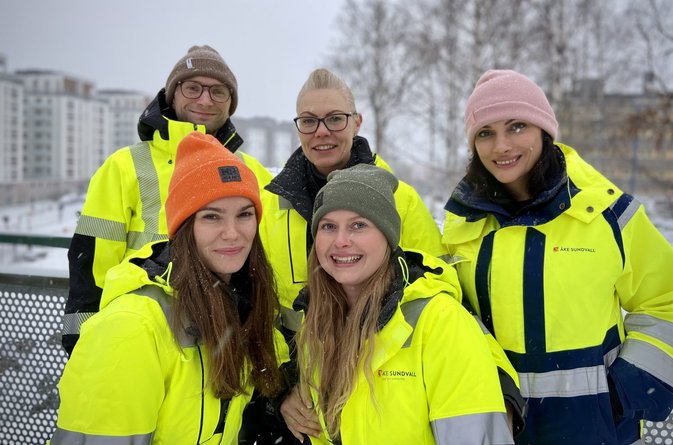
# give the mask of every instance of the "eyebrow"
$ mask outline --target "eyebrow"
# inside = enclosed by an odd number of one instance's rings
[[[207,207],[203,207],[196,212],[207,211],[212,211],[220,213],[224,213],[225,211],[224,209],[216,207],[211,207],[205,206]],[[242,211],[250,209],[255,207],[254,204],[248,204],[238,209],[239,212]]]
[[[322,117],[326,117],[335,114],[348,114],[347,112],[339,110],[333,110],[328,112]],[[318,115],[310,112],[308,111],[304,111],[297,116],[300,117],[318,117]]]

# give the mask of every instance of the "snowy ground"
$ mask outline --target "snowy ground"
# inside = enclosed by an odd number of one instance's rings
[[[84,196],[68,195],[57,201],[42,201],[31,204],[21,205],[10,207],[0,207],[0,232],[5,233],[38,234],[65,237],[72,236],[76,224],[78,212],[81,208]],[[30,273],[49,276],[67,277],[68,266],[66,249],[58,248],[32,247],[16,245],[0,244],[0,272],[21,274]],[[669,207],[663,203],[657,203],[652,200],[642,199],[647,211],[654,224],[659,228],[666,239],[673,244],[673,216],[662,213],[656,213],[658,209]],[[440,226],[443,222],[443,203],[430,203],[429,207],[435,216]]]

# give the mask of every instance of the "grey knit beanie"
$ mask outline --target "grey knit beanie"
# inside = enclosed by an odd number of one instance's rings
[[[400,238],[401,222],[394,198],[394,193],[398,186],[398,180],[393,174],[381,168],[366,164],[359,164],[347,169],[334,171],[328,175],[326,185],[319,190],[314,203],[311,229],[314,239],[316,234],[320,219],[330,212],[336,210],[350,210],[372,221],[385,236],[392,250],[397,249]]]
[[[166,99],[169,105],[172,105],[174,93],[178,82],[197,76],[204,76],[216,79],[228,86],[231,92],[231,100],[230,104],[229,115],[233,115],[236,109],[238,100],[237,93],[237,82],[234,75],[218,52],[207,44],[202,46],[193,46],[188,50],[187,54],[178,61],[169,75],[166,84]]]

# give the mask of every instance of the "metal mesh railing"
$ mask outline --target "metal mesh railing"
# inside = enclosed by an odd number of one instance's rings
[[[0,382],[0,445],[28,444],[43,445],[50,437],[55,426],[59,400],[57,387],[67,356],[60,343],[61,320],[68,289],[68,279],[60,278],[0,274]],[[673,413],[665,422],[644,422],[644,444],[673,445]]]
[[[60,343],[61,318],[68,289],[67,279],[0,274],[0,324],[2,328],[0,338],[0,444],[44,444],[50,437],[55,426],[57,410],[59,401],[57,387],[67,356]]]

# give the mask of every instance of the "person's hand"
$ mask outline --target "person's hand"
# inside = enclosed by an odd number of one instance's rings
[[[304,438],[303,434],[307,434],[316,438],[320,436],[322,429],[317,414],[313,408],[311,401],[303,401],[296,385],[283,401],[280,407],[280,412],[283,417],[288,428],[293,435],[301,442]]]

